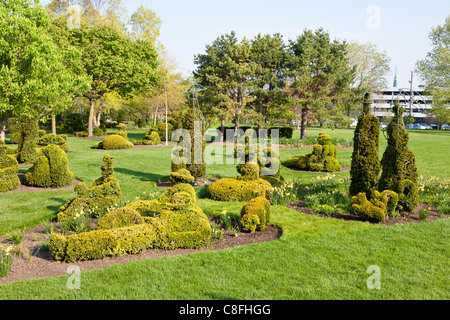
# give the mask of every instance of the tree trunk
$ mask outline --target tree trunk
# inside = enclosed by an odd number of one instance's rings
[[[259,100],[259,114],[262,115],[263,113],[262,102],[262,98],[260,95]],[[261,127],[261,120],[259,117],[258,122],[257,133],[259,136],[259,134]]]
[[[6,124],[7,120],[5,119],[6,120],[2,120],[0,126],[0,140],[1,140],[5,141],[6,137]]]
[[[52,134],[55,135],[56,135],[56,117],[54,116],[52,116]]]
[[[95,100],[93,99],[91,100],[90,101],[90,109],[88,125],[88,137],[93,137],[93,127],[95,115]]]
[[[265,123],[268,124],[269,124],[269,104],[267,104],[265,110]]]
[[[99,108],[96,113],[96,115],[94,121],[94,127],[100,127],[101,121],[101,117],[104,104],[104,97],[101,97],[100,100],[100,104]]]
[[[300,139],[303,140],[307,138],[306,134],[306,130],[308,117],[309,106],[305,106],[302,108],[302,112],[301,129],[301,134]]]
[[[239,126],[239,114],[237,113],[236,112],[235,117],[234,133],[234,137],[238,136],[237,135],[237,133]]]
[[[224,115],[222,115],[221,122],[221,126],[222,138],[224,142],[225,140],[225,119]]]

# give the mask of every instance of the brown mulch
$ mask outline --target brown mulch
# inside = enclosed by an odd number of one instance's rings
[[[19,173],[18,176],[21,182],[21,184],[17,189],[10,191],[2,193],[0,194],[5,194],[19,192],[33,192],[52,191],[65,190],[72,189],[79,183],[82,181],[75,179],[73,183],[69,186],[60,188],[47,188],[31,187],[27,186],[24,184],[25,174],[23,173]]]
[[[401,212],[397,217],[393,218],[386,217],[386,220],[383,222],[372,222],[368,220],[363,217],[358,216],[352,213],[333,213],[330,218],[335,219],[346,221],[357,221],[374,223],[385,226],[390,225],[409,223],[423,223],[432,221],[440,219],[438,213],[438,209],[429,205],[425,203],[420,203],[414,212],[415,213],[409,214],[405,212]],[[299,199],[299,201],[287,204],[287,207],[301,212],[305,214],[318,216],[321,217],[329,217],[325,214],[321,214],[317,213],[313,210],[306,207],[305,205],[305,201]],[[429,211],[429,214],[426,220],[421,220],[419,217],[419,213],[421,209],[425,209]]]
[[[220,240],[214,240],[212,246],[199,249],[177,249],[173,250],[149,249],[139,254],[135,254],[115,257],[107,257],[98,260],[82,261],[74,263],[63,263],[55,260],[52,255],[48,252],[43,251],[41,241],[49,238],[45,231],[44,226],[40,225],[25,231],[24,237],[22,241],[22,253],[14,258],[13,263],[7,277],[0,278],[0,285],[13,282],[25,280],[65,275],[69,266],[77,266],[83,271],[105,268],[112,265],[121,264],[132,261],[151,259],[169,256],[184,255],[197,252],[206,251],[217,250],[256,243],[272,241],[277,239],[281,236],[281,232],[279,228],[273,225],[269,225],[264,231],[258,231],[253,233],[245,232],[237,233],[236,237],[231,231],[225,231]],[[8,246],[8,236],[4,236],[0,238],[0,246],[4,247]],[[58,231],[57,225],[54,231]]]
[[[209,185],[214,182],[218,180],[216,179],[211,179],[203,178],[199,178],[196,183],[196,185],[195,186],[195,182],[189,183],[191,186],[196,187],[200,186],[200,187]],[[156,183],[156,187],[163,189],[167,189],[171,185],[171,181],[169,180],[165,180]]]

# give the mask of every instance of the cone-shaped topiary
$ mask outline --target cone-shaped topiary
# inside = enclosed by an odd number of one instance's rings
[[[314,145],[313,153],[305,155],[298,156],[287,159],[286,164],[287,167],[293,167],[297,168],[301,170],[320,171],[331,172],[337,171],[341,171],[342,169],[336,158],[337,158],[337,148],[331,144],[331,137],[324,132],[319,134],[318,140],[318,144]]]
[[[364,94],[363,110],[363,114],[358,118],[358,122],[354,134],[354,147],[352,155],[352,161],[350,173],[351,177],[350,190],[350,195],[354,196],[362,192],[366,194],[367,199],[371,200],[376,189],[380,173],[381,167],[379,155],[380,124],[378,118],[370,113],[370,93]]]
[[[185,118],[183,122],[183,128],[189,131],[190,135],[190,141],[181,142],[181,146],[185,148],[190,148],[190,163],[186,163],[186,169],[189,170],[194,178],[205,177],[206,175],[206,163],[204,159],[204,152],[206,145],[204,138],[205,131],[204,120],[204,116],[198,109],[194,108],[189,108],[186,112]]]
[[[395,101],[393,107],[394,117],[387,129],[388,139],[388,144],[381,160],[382,172],[378,186],[378,190],[391,190],[396,192],[399,196],[399,209],[404,210],[409,212],[413,212],[417,206],[419,201],[418,192],[418,176],[414,153],[408,147],[409,136],[407,132],[402,118],[403,112],[403,108],[399,107],[398,101]]]
[[[68,168],[68,160],[65,152],[56,145],[50,145],[43,148],[42,151],[43,155],[38,157],[34,162],[34,164],[25,175],[25,184],[29,186],[48,188],[56,188],[68,186],[74,182],[74,175]]]

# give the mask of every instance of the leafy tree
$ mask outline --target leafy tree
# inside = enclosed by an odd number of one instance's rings
[[[425,59],[418,61],[416,65],[416,70],[425,84],[426,90],[433,95],[433,108],[429,111],[435,115],[437,120],[441,123],[450,123],[450,16],[448,16],[443,25],[433,28],[429,35],[433,48],[427,55]]]
[[[91,27],[83,24],[80,29],[75,29],[71,30],[72,35],[70,38],[73,44],[82,50],[83,56],[83,66],[87,74],[92,77],[91,90],[85,93],[84,97],[88,99],[90,103],[90,114],[88,128],[88,133],[89,137],[93,137],[93,129],[95,114],[95,103],[107,93],[112,91],[116,91],[122,96],[126,98],[133,96],[133,94],[147,90],[157,83],[157,79],[155,71],[157,67],[157,56],[155,50],[148,42],[142,41],[132,41],[127,37],[123,36],[113,28],[104,26],[102,27]]]
[[[73,71],[80,62],[81,56],[79,52],[71,47],[58,48],[49,33],[51,22],[50,18],[46,11],[37,1],[29,0],[1,0],[0,15],[0,138],[4,139],[6,130],[15,123],[7,123],[10,118],[21,118],[28,119],[41,117],[47,114],[57,113],[66,107],[68,103],[73,97],[73,88],[77,87],[81,90],[77,83],[80,79],[73,77]]]
[[[158,17],[154,11],[141,5],[137,10],[131,17],[129,21],[131,28],[131,37],[136,40],[141,40],[146,41],[152,43],[156,47],[162,47],[162,44],[159,43],[158,39],[160,35],[160,31],[162,24],[162,20]]]
[[[206,54],[200,54],[195,57],[195,62],[198,66],[193,76],[207,89],[207,93],[215,105],[222,110],[222,115],[229,114],[234,117],[235,127],[235,133],[239,125],[239,118],[242,114],[244,109],[251,100],[251,96],[249,94],[250,80],[253,75],[253,71],[251,61],[251,43],[244,38],[239,44],[234,31],[229,34],[218,37],[211,45],[206,45]]]
[[[343,99],[343,94],[349,86],[353,78],[353,70],[348,66],[348,62],[345,42],[331,41],[329,34],[323,31],[323,29],[319,29],[314,32],[306,29],[303,34],[293,41],[290,41],[289,52],[290,52],[288,66],[289,77],[288,82],[291,95],[302,108],[301,139],[306,139],[306,128],[308,119],[315,110],[324,106],[332,106],[338,101]]]
[[[254,86],[253,95],[256,97],[255,102],[257,113],[260,117],[264,117],[264,123],[269,124],[269,111],[272,106],[276,105],[282,96],[281,92],[284,87],[285,81],[285,71],[286,49],[281,34],[276,34],[272,36],[267,34],[263,36],[260,34],[251,41],[251,62],[253,66],[253,73],[252,82]],[[281,108],[272,108],[278,111]]]
[[[349,65],[356,68],[355,78],[352,84],[352,87],[358,90],[358,97],[360,97],[360,93],[364,92],[370,92],[374,93],[382,91],[387,85],[387,81],[386,76],[390,70],[389,64],[391,60],[386,51],[382,52],[378,51],[377,46],[371,43],[366,43],[362,44],[357,42],[352,42],[347,44],[347,56],[349,61]]]

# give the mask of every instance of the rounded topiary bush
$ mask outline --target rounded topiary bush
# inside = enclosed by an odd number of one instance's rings
[[[134,147],[134,144],[127,140],[121,136],[116,134],[117,135],[112,135],[107,137],[102,141],[98,143],[93,147],[96,149],[113,150],[122,149],[126,149]]]
[[[272,189],[272,185],[267,181],[263,179],[245,181],[245,180],[234,178],[225,178],[214,182],[208,186],[207,191],[207,197],[214,200],[221,201],[248,201],[255,197],[268,197]]]
[[[181,169],[179,170],[171,173],[170,178],[170,182],[171,180],[172,184],[183,183],[191,183],[195,181],[195,179],[187,169]]]
[[[60,149],[57,145],[50,145],[42,149],[42,156],[40,156],[34,161],[34,165],[28,171],[25,175],[25,184],[29,186],[48,188],[58,188],[68,186],[73,183],[74,179],[75,179],[73,173],[68,168],[68,161],[67,156],[64,151]]]
[[[270,203],[266,198],[262,197],[256,197],[251,200],[246,204],[245,204],[241,210],[241,216],[240,221],[242,227],[252,232],[256,230],[264,230],[269,222],[270,218],[270,213],[271,207]]]
[[[244,180],[258,180],[260,175],[260,168],[258,164],[249,162],[249,163],[242,164],[238,164],[236,168],[239,174],[240,172],[241,176],[237,178]]]

